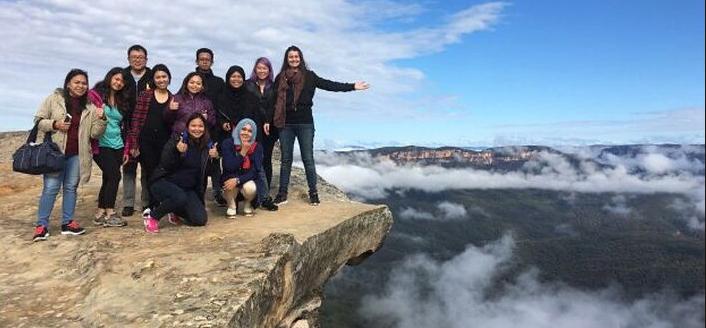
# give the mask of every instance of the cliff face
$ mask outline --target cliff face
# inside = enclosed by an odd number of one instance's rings
[[[11,173],[9,158],[24,136],[3,135],[0,145],[0,211],[4,214],[0,248],[4,257],[0,264],[0,327],[224,327],[317,327],[317,312],[322,301],[321,292],[326,281],[347,263],[356,264],[380,247],[392,224],[391,214],[386,207],[352,202],[332,186],[322,183],[320,190],[322,205],[314,208],[306,204],[303,172],[295,169],[289,203],[276,212],[257,211],[255,217],[226,220],[221,209],[208,202],[209,224],[205,227],[172,226],[162,219],[160,234],[150,235],[144,233],[139,215],[132,216],[126,228],[100,228],[89,226],[100,181],[100,171],[94,168],[92,181],[80,189],[76,218],[89,230],[84,236],[62,236],[59,232],[60,196],[54,208],[48,241],[33,243],[31,239],[42,178]]]

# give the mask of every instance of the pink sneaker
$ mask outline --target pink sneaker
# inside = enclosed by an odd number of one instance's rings
[[[158,233],[159,231],[159,221],[154,218],[150,216],[147,219],[143,220],[143,222],[145,226],[145,231],[149,233]]]
[[[173,213],[168,213],[168,222],[174,225],[181,225],[182,223],[182,221],[180,217]]]

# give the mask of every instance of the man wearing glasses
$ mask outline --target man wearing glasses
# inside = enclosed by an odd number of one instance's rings
[[[143,46],[135,44],[127,50],[129,66],[124,69],[125,84],[130,87],[129,103],[130,107],[126,113],[124,121],[125,127],[130,127],[132,115],[139,93],[148,88],[148,82],[151,81],[151,70],[146,66],[147,62],[147,51]],[[135,209],[135,199],[137,160],[133,159],[123,166],[123,205],[122,216],[132,216]],[[149,205],[149,194],[147,188],[148,184],[143,173],[141,181],[142,188],[141,197],[143,208]]]

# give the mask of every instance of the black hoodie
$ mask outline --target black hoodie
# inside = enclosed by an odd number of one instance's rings
[[[247,90],[245,84],[245,79],[243,85],[237,89],[231,86],[230,83],[226,83],[225,87],[218,98],[215,108],[217,110],[218,124],[221,129],[224,123],[231,123],[232,129],[242,119],[249,118],[256,122],[259,129],[264,121],[264,116],[259,109],[259,102],[256,96]],[[245,75],[243,68],[236,65],[229,68],[226,74],[226,81],[229,81],[232,74],[239,72],[244,79]],[[223,131],[221,138],[222,140],[230,136],[230,132]],[[261,142],[263,133],[258,133],[256,141]]]

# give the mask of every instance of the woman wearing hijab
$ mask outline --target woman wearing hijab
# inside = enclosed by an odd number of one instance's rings
[[[252,120],[247,118],[238,122],[233,131],[232,136],[226,139],[222,144],[223,164],[223,180],[224,196],[228,204],[226,214],[227,218],[235,218],[237,211],[236,202],[241,197],[244,202],[243,210],[244,216],[253,216],[253,210],[266,198],[266,188],[262,165],[263,155],[263,147],[256,141],[257,133],[257,124]]]
[[[273,124],[280,130],[281,162],[279,191],[274,202],[278,205],[286,204],[289,180],[293,158],[293,149],[295,137],[298,141],[307,180],[310,205],[317,206],[320,202],[317,190],[317,178],[313,153],[314,125],[312,109],[314,94],[317,88],[329,91],[343,91],[366,90],[369,86],[366,82],[344,83],[334,82],[321,78],[307,67],[303,54],[297,46],[291,46],[286,49],[281,69],[275,81],[275,102]]]

